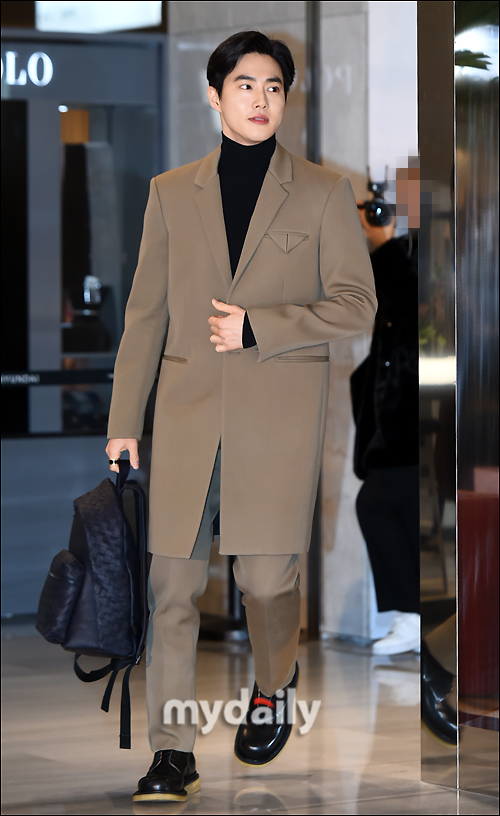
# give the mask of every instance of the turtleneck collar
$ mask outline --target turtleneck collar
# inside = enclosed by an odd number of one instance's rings
[[[274,134],[268,139],[256,145],[249,146],[238,143],[222,134],[222,141],[219,165],[219,170],[230,169],[242,173],[249,173],[253,174],[261,170],[267,170],[272,156],[276,147],[276,138]]]

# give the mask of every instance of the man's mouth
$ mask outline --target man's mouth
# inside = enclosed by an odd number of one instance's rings
[[[268,117],[262,116],[251,117],[250,121],[260,124],[267,124],[269,121]]]

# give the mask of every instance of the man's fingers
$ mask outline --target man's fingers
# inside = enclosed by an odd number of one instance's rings
[[[210,338],[210,342],[214,344],[216,352],[223,352],[227,351],[229,347],[226,346],[224,337],[214,334]]]
[[[133,469],[138,469],[139,467],[138,440],[131,440],[128,446],[129,453],[130,463]]]
[[[230,305],[213,299],[212,303],[217,310],[223,311],[229,314],[233,313],[240,307]]]
[[[110,439],[105,450],[109,459],[119,460],[123,452],[128,451],[131,466],[135,469],[139,469],[139,462],[138,441],[135,439]],[[110,464],[109,466],[111,471],[118,473],[119,471],[119,464]]]
[[[221,337],[225,337],[229,335],[230,334],[230,330],[222,326],[217,325],[216,327],[215,325],[211,327],[212,335],[216,335]]]

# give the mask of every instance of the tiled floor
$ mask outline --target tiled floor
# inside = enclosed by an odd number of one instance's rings
[[[272,765],[261,769],[247,768],[236,761],[232,751],[235,729],[219,718],[211,733],[199,736],[195,751],[203,788],[185,803],[134,804],[131,797],[139,777],[147,771],[151,758],[147,737],[144,666],[132,672],[133,744],[130,752],[118,748],[119,694],[115,693],[108,715],[99,709],[105,681],[85,686],[72,674],[72,656],[47,643],[31,628],[4,627],[3,636],[3,814],[167,814],[498,814],[498,799],[453,790],[420,782],[420,729],[418,703],[419,682],[418,661],[411,655],[376,660],[362,650],[328,643],[300,644],[301,677],[297,697],[305,701],[321,700],[321,708],[309,734],[299,735],[300,717],[285,750]],[[198,660],[198,700],[237,699],[241,687],[253,684],[252,658],[245,644],[225,645],[201,642]]]

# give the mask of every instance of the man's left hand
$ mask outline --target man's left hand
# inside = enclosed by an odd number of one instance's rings
[[[243,348],[242,339],[243,325],[245,314],[245,310],[235,305],[230,305],[213,299],[212,304],[218,311],[225,312],[227,316],[211,316],[208,321],[211,327],[212,333],[209,341],[215,344],[215,350],[218,352],[225,352]]]

